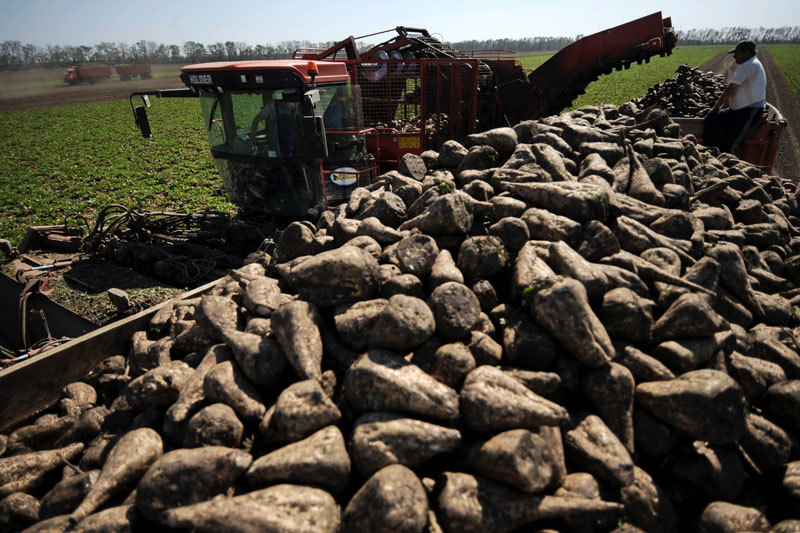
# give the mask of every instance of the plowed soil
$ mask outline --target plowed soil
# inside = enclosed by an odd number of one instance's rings
[[[790,179],[796,182],[800,181],[800,105],[779,70],[773,59],[767,50],[759,48],[758,57],[764,66],[767,77],[767,101],[780,111],[787,123],[782,133],[772,174],[785,179]],[[725,76],[726,81],[730,79],[735,71],[736,66],[731,55],[722,53],[699,67],[702,70],[712,71]]]
[[[123,99],[128,98],[131,92],[148,90],[178,88],[185,87],[177,76],[156,77],[144,80],[136,79],[122,82],[114,77],[109,81],[71,86],[64,83],[56,86],[45,86],[3,90],[6,87],[12,87],[20,85],[61,79],[63,69],[48,69],[42,70],[0,73],[0,112],[14,110],[38,108]],[[180,67],[176,65],[154,65],[152,69],[154,74],[169,71],[178,71]]]

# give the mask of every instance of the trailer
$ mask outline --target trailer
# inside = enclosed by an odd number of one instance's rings
[[[113,73],[112,67],[105,65],[99,66],[76,66],[65,69],[63,73],[63,80],[70,85],[77,85],[86,82],[93,84],[102,81],[108,81]]]
[[[115,66],[116,73],[118,74],[121,81],[127,81],[133,78],[139,77],[141,79],[152,79],[151,65],[147,64],[121,64]]]
[[[91,329],[79,324],[73,330],[80,331],[82,327],[90,330],[62,344],[17,364],[0,370],[0,432],[7,433],[24,421],[55,404],[63,387],[70,383],[84,379],[108,355],[129,353],[131,335],[136,331],[146,328],[151,319],[159,309],[170,304],[171,300],[149,308],[122,320],[97,329]],[[220,280],[216,280],[177,296],[174,300],[184,300],[194,298],[209,292]]]
[[[771,174],[774,165],[782,132],[787,123],[778,109],[768,103],[765,113],[751,125],[737,149],[735,155],[740,159],[756,165],[766,174]],[[699,143],[703,144],[703,118],[685,118],[681,117],[672,119],[679,124],[684,135],[691,134],[697,138]]]

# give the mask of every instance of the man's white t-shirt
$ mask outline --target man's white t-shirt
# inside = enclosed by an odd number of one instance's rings
[[[740,86],[736,93],[731,97],[730,104],[731,109],[736,110],[755,105],[765,101],[767,84],[765,71],[760,61],[754,55],[754,57],[742,63],[735,72],[731,82]]]

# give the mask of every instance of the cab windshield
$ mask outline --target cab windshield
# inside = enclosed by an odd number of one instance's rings
[[[206,91],[200,96],[211,149],[216,157],[225,157],[229,155],[254,156],[262,158],[285,159],[302,157],[305,151],[302,141],[302,96],[301,91],[294,89],[252,92],[228,92],[220,94]]]
[[[201,91],[201,102],[211,148],[216,158],[234,155],[274,159],[295,159],[302,158],[311,153],[310,147],[305,146],[302,125],[304,95],[300,89],[279,89],[253,92],[239,91],[225,92],[221,94],[211,91]],[[309,92],[314,102],[314,115],[323,117],[326,130],[343,131],[353,131],[361,128],[362,118],[358,86],[343,85],[332,87],[320,87]]]
[[[326,131],[356,131],[363,128],[363,116],[361,106],[360,86],[356,85],[345,85],[333,87],[318,88],[319,101],[315,102],[315,115],[323,117]]]
[[[303,114],[322,116],[333,149],[337,144],[333,139],[342,137],[346,132],[357,131],[362,121],[356,87],[344,86],[314,88],[304,95],[301,89],[286,89],[251,91],[201,91],[201,103],[211,151],[230,201],[244,209],[290,216],[302,215],[325,205],[329,199],[325,195],[320,162],[312,142],[314,137],[303,131]],[[335,152],[337,157],[344,156],[347,152]],[[315,103],[312,112],[309,102]]]

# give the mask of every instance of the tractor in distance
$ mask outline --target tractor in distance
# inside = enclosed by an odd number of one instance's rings
[[[93,84],[102,81],[108,81],[113,73],[112,67],[105,65],[99,66],[79,66],[69,67],[64,70],[62,75],[64,82],[70,85],[77,85],[86,82]]]

